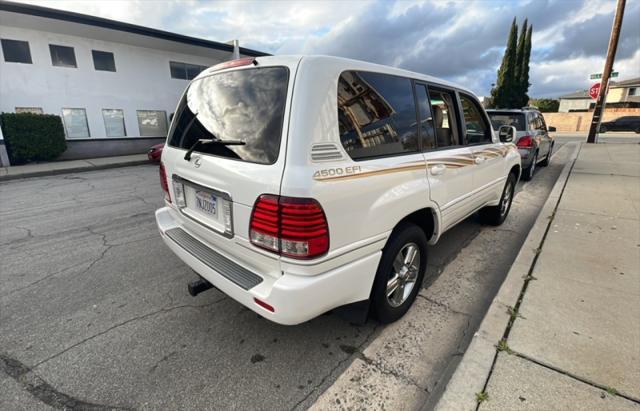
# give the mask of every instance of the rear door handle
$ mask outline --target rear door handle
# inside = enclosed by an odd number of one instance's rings
[[[486,157],[484,156],[478,155],[480,156],[476,156],[474,159],[475,164],[479,164],[483,163],[486,159]]]
[[[430,170],[432,175],[439,175],[443,174],[446,170],[446,165],[443,164],[440,164],[432,166]]]

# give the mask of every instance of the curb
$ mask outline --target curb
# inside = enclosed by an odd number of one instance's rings
[[[515,307],[530,270],[538,255],[538,251],[542,246],[548,228],[551,223],[563,191],[579,152],[581,146],[581,142],[570,143],[565,146],[574,145],[573,151],[559,176],[505,279],[472,339],[462,359],[447,384],[434,409],[438,411],[459,410],[476,410],[478,405],[475,394],[482,392],[492,369],[496,352],[496,345],[503,337],[511,317],[508,312],[508,307]]]
[[[149,164],[155,164],[147,160],[136,160],[138,161],[133,161],[118,163],[72,167],[68,168],[52,169],[40,171],[27,172],[19,174],[8,174],[0,175],[0,182],[27,178],[49,176],[62,174],[84,172],[116,168]]]

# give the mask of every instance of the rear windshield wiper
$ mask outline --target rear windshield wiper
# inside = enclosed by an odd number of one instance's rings
[[[241,140],[231,140],[209,139],[198,139],[189,149],[185,154],[184,158],[187,162],[191,160],[191,155],[196,148],[200,145],[205,144],[216,144],[228,146],[233,145],[237,146],[246,144],[246,142]]]

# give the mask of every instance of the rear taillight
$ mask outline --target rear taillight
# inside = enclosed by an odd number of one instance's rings
[[[262,195],[257,199],[252,212],[249,236],[252,244],[287,257],[302,259],[310,259],[326,253],[329,248],[329,233],[328,224],[323,209],[316,200],[308,198],[296,198],[271,195]]]
[[[163,190],[165,194],[165,197],[167,201],[171,202],[171,198],[169,193],[169,189],[167,177],[165,168],[163,163],[161,161],[159,168],[160,183]]]
[[[532,136],[528,135],[527,135],[520,137],[515,145],[519,148],[529,148],[533,146],[533,140]]]

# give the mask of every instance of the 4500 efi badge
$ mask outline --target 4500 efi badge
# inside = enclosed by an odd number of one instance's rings
[[[470,90],[428,76],[374,64],[331,57],[264,57],[236,60],[207,69],[190,83],[177,108],[162,156],[160,175],[166,205],[155,213],[163,241],[203,279],[191,287],[192,295],[213,286],[266,318],[282,324],[299,324],[337,307],[353,303],[368,302],[372,314],[384,323],[398,319],[410,308],[420,288],[427,264],[427,245],[436,243],[444,231],[478,210],[486,223],[498,225],[507,217],[520,171],[520,156],[511,140],[517,131],[508,125],[494,133],[485,111]]]

